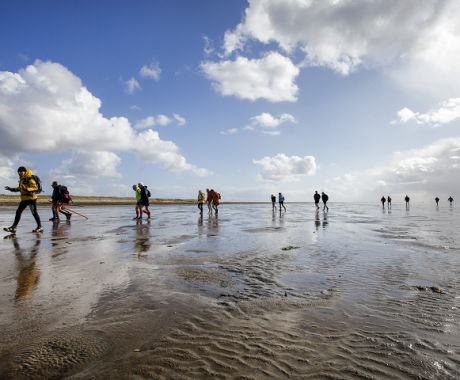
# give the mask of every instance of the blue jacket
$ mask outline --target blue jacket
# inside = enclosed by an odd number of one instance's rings
[[[284,198],[285,199],[283,195],[281,195],[283,194],[279,195],[279,202],[284,202]]]

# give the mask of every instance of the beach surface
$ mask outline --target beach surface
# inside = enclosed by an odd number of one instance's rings
[[[69,206],[69,208],[72,204],[81,205],[129,205],[136,204],[136,197],[120,197],[108,196],[104,197],[100,196],[79,196],[71,195],[72,201]],[[196,203],[196,200],[190,199],[172,199],[150,198],[150,204],[187,204]],[[0,194],[0,205],[17,204],[20,202],[20,193],[16,194]],[[37,199],[37,203],[42,204],[51,204],[51,195],[46,195],[40,194]]]
[[[407,211],[402,203],[394,203],[391,210],[372,204],[331,203],[329,212],[316,212],[313,204],[292,204],[286,204],[287,212],[272,212],[271,205],[222,205],[218,215],[199,215],[196,204],[151,205],[152,221],[135,221],[134,206],[96,206],[71,208],[89,219],[74,214],[70,222],[51,223],[50,206],[40,204],[39,211],[46,231],[39,234],[30,232],[36,225],[27,209],[14,236],[1,231],[0,248],[0,379],[266,379],[281,378],[304,379],[456,379],[460,377],[460,250],[459,219],[455,207],[413,203]],[[0,206],[1,227],[11,226],[16,206]]]

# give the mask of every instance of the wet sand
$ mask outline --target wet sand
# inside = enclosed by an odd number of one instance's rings
[[[136,203],[135,197],[120,197],[108,196],[104,197],[100,196],[81,196],[71,195],[72,201],[69,206],[70,208],[72,204],[79,205],[132,205]],[[191,199],[174,199],[150,198],[150,204],[195,204],[197,200]],[[0,194],[0,205],[16,205],[20,202],[21,196],[17,192],[16,194]],[[40,194],[37,199],[37,203],[42,204],[51,204],[51,195],[46,195]]]
[[[153,205],[151,222],[133,220],[133,206],[93,206],[75,209],[90,218],[86,221],[74,215],[71,222],[44,223],[45,233],[35,234],[30,232],[34,227],[32,216],[25,211],[17,235],[2,234],[0,249],[0,379],[209,379],[323,378],[336,379],[455,379],[460,377],[459,333],[460,319],[460,240],[456,208],[414,203],[408,211],[403,204],[394,204],[392,210],[364,203],[358,204],[331,204],[329,212],[315,212],[313,204],[289,204],[287,213],[272,212],[270,205],[222,205],[219,215],[199,217],[196,205]],[[10,226],[15,206],[0,206],[1,226]],[[38,208],[43,221],[51,216],[49,206]],[[283,251],[288,245],[301,248]]]

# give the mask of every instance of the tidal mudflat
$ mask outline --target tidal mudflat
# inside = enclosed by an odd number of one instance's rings
[[[454,207],[414,203],[409,210],[396,202],[390,211],[378,205],[331,203],[329,212],[315,212],[313,204],[287,204],[287,213],[272,212],[269,205],[222,205],[218,216],[199,216],[196,205],[152,205],[152,221],[133,221],[134,206],[94,206],[75,209],[89,217],[87,221],[74,215],[71,222],[45,223],[44,234],[32,234],[33,220],[25,211],[17,235],[1,234],[0,247],[0,379],[208,379],[322,378],[339,379],[369,378],[382,379],[452,379],[460,377],[460,254],[459,217]],[[3,205],[0,209],[1,226],[10,225],[16,207]],[[42,219],[51,214],[49,208],[39,208]]]

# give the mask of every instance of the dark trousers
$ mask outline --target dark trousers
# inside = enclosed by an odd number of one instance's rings
[[[40,218],[37,211],[36,199],[33,200],[31,200],[21,201],[18,207],[13,225],[15,228],[18,225],[21,218],[22,213],[28,205],[34,217],[38,227],[40,227],[41,223]]]
[[[203,213],[203,203],[198,203],[198,208],[199,208],[201,213]]]

